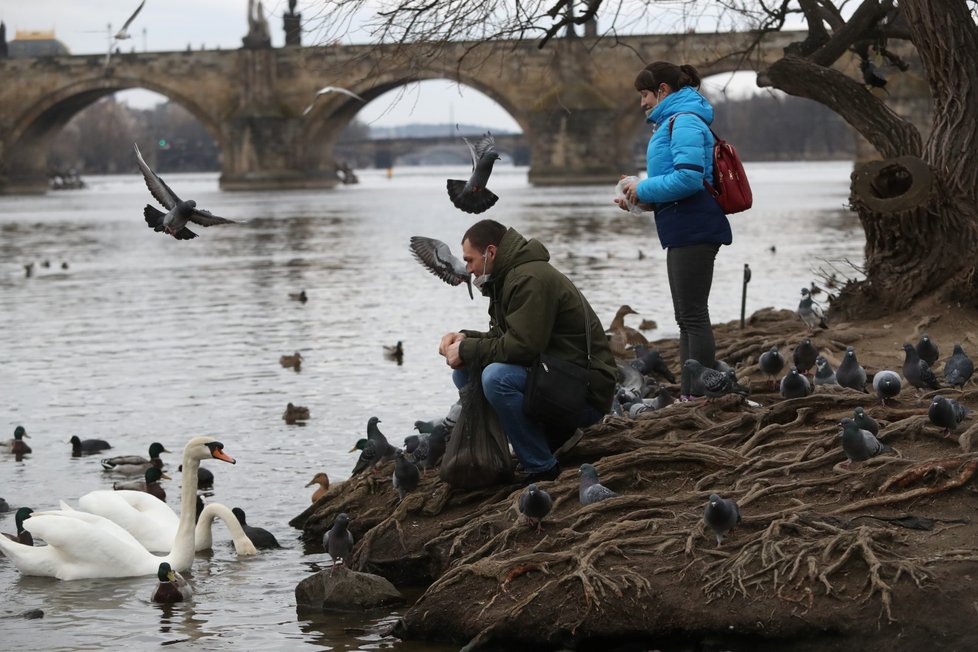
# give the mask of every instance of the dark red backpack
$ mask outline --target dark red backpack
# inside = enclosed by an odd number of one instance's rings
[[[716,200],[725,214],[732,214],[749,209],[752,205],[752,192],[741,161],[734,147],[716,134],[707,124],[715,140],[713,156],[713,169],[714,181],[712,185],[704,179],[704,186]],[[683,113],[677,113],[669,119],[669,134],[671,139],[674,119]],[[691,113],[705,122],[702,117],[695,113]]]

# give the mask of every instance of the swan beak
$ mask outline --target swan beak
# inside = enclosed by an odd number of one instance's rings
[[[213,451],[212,456],[217,459],[234,464],[236,463],[235,459],[224,453],[223,449],[217,449]]]

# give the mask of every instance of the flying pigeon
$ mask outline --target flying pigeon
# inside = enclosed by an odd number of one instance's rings
[[[824,311],[820,305],[812,299],[810,289],[808,288],[801,288],[801,299],[798,306],[797,313],[811,333],[817,327],[828,328],[828,324],[824,315]]]
[[[494,162],[500,158],[496,150],[494,138],[488,131],[481,139],[474,144],[463,136],[463,140],[469,148],[472,160],[472,174],[467,181],[448,179],[447,184],[448,193],[453,205],[465,212],[475,214],[481,213],[492,207],[498,200],[498,196],[491,192],[486,185],[491,174]]]
[[[894,397],[899,394],[902,387],[902,382],[900,376],[895,372],[891,370],[881,370],[874,375],[873,380],[873,387],[876,392],[881,404],[885,405],[886,400]]]
[[[164,213],[147,204],[144,210],[144,216],[148,226],[158,232],[164,232],[179,240],[195,239],[197,235],[185,226],[190,221],[205,227],[221,224],[235,223],[235,221],[214,215],[208,211],[196,208],[196,202],[192,200],[182,201],[145,162],[136,144],[134,145],[138,164],[149,190],[155,199],[170,212]]]
[[[967,415],[970,411],[954,399],[949,399],[939,395],[934,397],[931,405],[928,411],[928,417],[933,424],[944,429],[944,437],[951,437],[952,432]]]
[[[836,377],[839,385],[864,392],[867,377],[864,369],[857,361],[854,347],[848,346],[842,362],[836,372]]]
[[[589,505],[610,498],[616,497],[620,495],[599,483],[597,471],[593,465],[586,463],[581,465],[579,472],[580,474],[579,499],[582,505]]]
[[[121,28],[112,38],[116,40],[123,40],[131,38],[128,29],[131,24],[140,12],[145,4],[145,0],[143,0],[136,9],[126,21]]]
[[[844,430],[840,434],[843,449],[848,459],[844,464],[848,466],[853,462],[861,462],[883,453],[894,452],[892,448],[881,442],[871,433],[861,428],[850,418],[843,418],[841,424]]]
[[[797,367],[791,367],[790,371],[780,380],[780,393],[785,399],[800,398],[807,396],[811,393],[812,388],[807,378],[803,374],[799,373]]]
[[[472,281],[471,275],[467,270],[465,262],[455,256],[451,251],[448,245],[439,240],[421,236],[412,236],[410,240],[410,248],[414,257],[433,274],[452,286],[457,286],[464,282],[467,286],[470,298],[473,298]]]
[[[793,349],[793,360],[799,373],[804,374],[813,366],[818,355],[818,350],[813,344],[810,338],[804,338],[800,344]]]
[[[974,369],[973,363],[969,357],[963,351],[961,344],[955,343],[952,356],[945,363],[943,374],[947,384],[962,389],[964,385],[972,376]]]
[[[761,354],[758,362],[760,370],[764,372],[771,381],[773,389],[775,378],[781,371],[784,367],[785,362],[783,357],[780,353],[777,346],[772,346],[770,350]]]
[[[323,547],[334,562],[330,572],[331,576],[337,564],[345,564],[351,554],[354,543],[354,538],[352,534],[348,529],[348,525],[350,520],[346,513],[341,513],[337,515],[332,526],[323,536]]]
[[[304,116],[311,112],[314,107],[316,102],[320,96],[332,92],[336,92],[344,94],[352,98],[366,103],[366,100],[357,94],[345,88],[332,86],[327,86],[318,90],[309,106],[305,108],[302,114]]]
[[[741,522],[740,511],[734,499],[725,499],[716,494],[711,494],[704,511],[704,522],[714,531],[719,548],[725,536],[735,525]]]
[[[910,343],[906,343],[902,346],[905,352],[905,361],[903,367],[903,375],[915,388],[920,389],[926,388],[935,389],[940,389],[940,386],[933,372],[925,361],[920,358],[916,349]]]
[[[705,394],[709,399],[717,398],[732,393],[748,395],[751,391],[737,382],[735,372],[728,370],[724,372],[713,369],[707,368],[693,358],[685,361],[683,367],[690,373],[693,378],[698,378],[702,385]]]
[[[394,470],[392,476],[392,483],[399,495],[399,501],[403,500],[406,494],[416,489],[420,481],[420,472],[417,466],[413,460],[409,460],[404,452],[398,452],[396,456]]]
[[[926,362],[929,366],[933,366],[940,357],[939,348],[927,334],[923,334],[915,347],[919,357]]]
[[[823,356],[819,355],[816,359],[816,372],[814,376],[814,385],[839,385],[836,374],[827,359]]]
[[[545,491],[541,489],[540,490],[535,483],[529,485],[523,493],[519,496],[518,504],[519,512],[526,516],[527,521],[530,526],[536,526],[538,533],[542,533],[542,519],[551,511],[553,503],[549,494]]]
[[[871,416],[867,415],[862,407],[856,407],[854,410],[854,415],[853,419],[858,427],[869,432],[875,436],[879,434],[879,424]]]

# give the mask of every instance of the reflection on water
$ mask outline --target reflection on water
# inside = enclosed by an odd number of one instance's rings
[[[0,398],[0,441],[8,438],[17,424],[26,426],[34,453],[21,462],[0,454],[0,494],[12,505],[44,509],[112,484],[95,457],[71,458],[69,436],[100,437],[113,444],[112,454],[143,454],[152,440],[178,452],[189,437],[205,433],[221,440],[238,465],[209,465],[216,476],[213,500],[245,508],[251,523],[271,530],[285,548],[237,561],[223,525],[216,525],[214,553],[200,555],[189,580],[196,594],[192,603],[164,607],[148,602],[156,577],[68,582],[22,576],[0,558],[0,596],[7,614],[42,608],[43,620],[3,619],[4,649],[68,650],[167,645],[191,640],[203,648],[276,649],[303,642],[332,649],[439,649],[399,642],[381,633],[400,613],[296,615],[293,587],[325,557],[307,553],[287,521],[309,505],[311,476],[322,469],[336,483],[347,476],[356,458],[347,452],[375,414],[394,443],[410,433],[414,420],[439,416],[453,401],[454,387],[436,348],[442,332],[486,324],[486,300],[442,283],[419,267],[406,247],[411,234],[438,238],[455,247],[474,217],[458,212],[448,201],[443,180],[466,173],[462,168],[424,168],[361,173],[361,184],[325,192],[221,193],[214,174],[164,175],[177,193],[222,216],[245,220],[245,224],[203,229],[195,241],[179,242],[146,229],[141,208],[151,199],[138,175],[86,179],[90,189],[32,197],[0,197]],[[751,165],[756,207],[732,218],[735,243],[720,250],[711,305],[714,322],[738,318],[743,264],[754,270],[747,297],[747,312],[766,306],[793,307],[822,259],[861,261],[864,238],[856,217],[845,211],[849,163]],[[631,216],[611,204],[614,187],[533,188],[526,183],[526,170],[499,166],[490,185],[501,199],[488,215],[546,243],[556,266],[577,281],[606,325],[623,302],[659,324],[651,339],[675,335],[662,252],[649,219]],[[290,427],[280,418],[287,402],[310,407],[311,417],[306,428]],[[178,506],[178,454],[166,456],[170,505]],[[383,348],[401,340],[405,349],[403,366],[384,359]],[[304,356],[300,373],[279,366],[279,356],[298,351]],[[0,530],[14,531],[13,514],[0,515]],[[300,304],[287,296],[304,289],[310,300]],[[35,262],[34,275],[25,279],[23,264]]]

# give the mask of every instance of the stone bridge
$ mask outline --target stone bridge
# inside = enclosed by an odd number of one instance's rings
[[[390,90],[421,80],[447,78],[475,88],[499,103],[522,128],[530,154],[529,181],[541,185],[608,183],[634,166],[632,144],[643,119],[632,83],[636,72],[646,63],[658,59],[692,63],[704,77],[743,68],[744,62],[729,53],[742,50],[753,35],[747,33],[626,36],[615,39],[579,38],[554,40],[541,51],[533,42],[497,41],[472,49],[473,43],[448,43],[433,55],[412,46],[331,46],[118,54],[105,68],[102,55],[0,59],[0,193],[43,193],[48,187],[46,158],[50,143],[73,116],[103,96],[134,87],[158,92],[190,111],[212,135],[222,152],[220,186],[226,190],[330,187],[336,183],[333,147],[342,131],[364,104],[341,93],[324,94],[307,115],[302,114],[318,89],[326,85],[342,86],[370,101]],[[763,66],[779,58],[785,45],[800,38],[798,32],[775,34],[753,58],[750,65]]]

